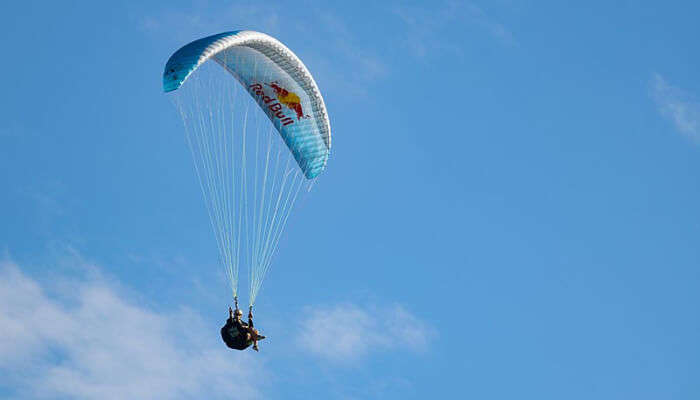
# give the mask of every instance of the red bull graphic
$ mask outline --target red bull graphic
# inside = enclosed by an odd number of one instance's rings
[[[281,124],[285,126],[292,124],[296,121],[288,116],[283,112],[281,102],[277,102],[270,96],[266,95],[261,84],[255,83],[249,86],[250,91],[255,95],[258,96],[260,102],[263,107],[267,107],[272,118],[273,116],[279,119]]]
[[[278,118],[283,126],[293,124],[295,120],[286,115],[283,110],[283,105],[294,112],[298,120],[302,118],[308,118],[308,115],[304,115],[303,110],[299,96],[295,93],[281,87],[277,81],[273,81],[266,85],[272,88],[275,93],[275,98],[269,96],[264,92],[262,83],[255,83],[250,85],[249,90],[256,96],[262,105],[267,107],[271,116]]]
[[[279,102],[283,104],[295,112],[298,120],[302,118],[308,118],[308,115],[304,115],[300,99],[296,93],[288,91],[287,89],[281,87],[278,82],[274,81],[266,85],[273,89]]]

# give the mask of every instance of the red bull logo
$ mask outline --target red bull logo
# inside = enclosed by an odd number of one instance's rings
[[[304,115],[303,110],[299,96],[295,93],[288,90],[280,86],[278,82],[274,81],[266,85],[273,89],[277,101],[270,96],[266,95],[261,84],[255,83],[248,87],[268,108],[273,116],[279,119],[281,124],[285,126],[295,123],[294,119],[287,116],[283,111],[283,105],[294,112],[298,120],[302,118],[308,118],[308,115]]]
[[[267,85],[272,88],[275,92],[277,99],[283,104],[296,113],[297,119],[305,118],[309,117],[304,115],[300,99],[296,93],[287,90],[279,86],[278,82],[274,81]]]

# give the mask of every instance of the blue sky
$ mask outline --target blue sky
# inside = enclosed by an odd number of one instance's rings
[[[3,87],[0,126],[0,250],[0,395],[11,398],[134,398],[407,399],[433,397],[491,399],[696,399],[700,394],[699,302],[700,100],[697,5],[692,2],[590,2],[574,5],[557,2],[215,2],[174,0],[166,2],[7,2],[0,6]],[[161,92],[161,69],[172,51],[195,38],[232,29],[254,29],[276,36],[303,59],[324,94],[333,129],[333,151],[327,169],[302,207],[296,210],[257,304],[258,323],[270,338],[259,354],[230,352],[217,337],[230,299],[176,109]],[[317,245],[312,259],[305,250],[310,236]]]

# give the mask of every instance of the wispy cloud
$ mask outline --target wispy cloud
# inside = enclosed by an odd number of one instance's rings
[[[306,7],[306,11],[300,14],[284,13],[285,3],[271,2],[251,4],[242,2],[234,2],[224,7],[195,2],[186,11],[175,11],[167,8],[155,15],[139,16],[136,20],[138,25],[144,32],[161,40],[175,41],[174,48],[200,37],[234,29],[246,29],[259,31],[272,35],[291,47],[309,68],[324,92],[335,91],[348,95],[365,96],[368,84],[387,75],[387,69],[381,57],[370,50],[341,17],[329,11],[321,4]],[[296,40],[293,46],[288,39]]]
[[[486,13],[482,8],[471,2],[445,1],[438,5],[432,4],[426,7],[415,7],[403,5],[394,7],[393,12],[406,26],[408,33],[405,37],[404,44],[415,56],[421,57],[426,56],[431,52],[437,50],[449,52],[457,55],[461,55],[464,39],[463,35],[453,36],[449,33],[450,28],[461,28],[465,25],[472,26],[485,33],[502,45],[515,46],[517,42],[512,32],[504,25]]]
[[[363,309],[356,306],[347,304],[331,307],[307,310],[308,318],[303,321],[298,337],[298,343],[313,354],[332,361],[347,362],[357,361],[376,351],[395,350],[407,350],[417,352],[426,350],[430,341],[435,335],[435,330],[399,305],[381,308],[373,307]]]
[[[5,122],[5,124],[0,127],[0,138],[20,138],[25,137],[31,135],[25,126],[17,122]]]
[[[326,11],[315,13],[314,19],[318,21],[317,30],[319,27],[323,31],[319,36],[318,32],[314,36],[320,48],[324,49],[326,54],[311,53],[312,62],[320,68],[324,76],[342,75],[342,79],[335,79],[333,83],[343,92],[363,95],[367,93],[365,87],[371,83],[386,76],[388,71],[385,61],[368,46],[345,22],[340,16]]]
[[[204,36],[236,29],[251,29],[273,34],[279,30],[279,12],[274,3],[268,3],[246,4],[235,1],[224,6],[218,3],[213,7],[206,3],[194,2],[188,7],[176,9],[166,6],[156,14],[150,15],[142,15],[140,11],[135,23],[145,32],[161,38],[165,35],[170,39],[178,42],[189,41]]]
[[[700,103],[695,96],[677,87],[671,85],[658,73],[653,75],[651,82],[651,92],[654,99],[661,114],[672,121],[677,130],[688,137],[700,144]]]
[[[464,7],[464,18],[465,18],[483,29],[500,42],[506,45],[516,45],[517,43],[513,34],[507,27],[487,14],[484,10],[473,3],[467,3]]]
[[[115,284],[93,273],[90,278],[43,284],[23,272],[20,266],[10,261],[3,261],[0,265],[0,386],[11,389],[19,398],[66,398],[84,399],[229,398],[233,392],[240,398],[260,398],[256,383],[263,379],[261,362],[246,353],[232,353],[223,348],[212,331],[195,312],[186,309],[158,312],[139,306]]]

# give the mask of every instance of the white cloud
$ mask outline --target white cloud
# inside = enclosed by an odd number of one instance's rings
[[[220,343],[217,327],[207,326],[195,312],[185,309],[156,312],[140,306],[133,301],[139,295],[129,295],[97,274],[84,280],[68,280],[43,284],[22,272],[19,265],[6,261],[0,264],[0,387],[11,388],[20,398],[122,399],[231,398],[247,399],[261,397],[256,385],[263,380],[261,361],[247,353],[233,353]]]
[[[651,88],[652,96],[656,103],[661,114],[672,121],[678,131],[700,144],[700,103],[693,96],[679,88],[672,86],[659,74],[654,74],[651,83]]]
[[[302,322],[298,338],[298,343],[313,354],[330,360],[344,362],[360,360],[372,352],[387,350],[407,350],[418,352],[426,350],[430,340],[435,336],[435,330],[399,305],[382,308],[374,307],[363,309],[353,305],[346,304],[333,307],[307,310],[308,318]]]

